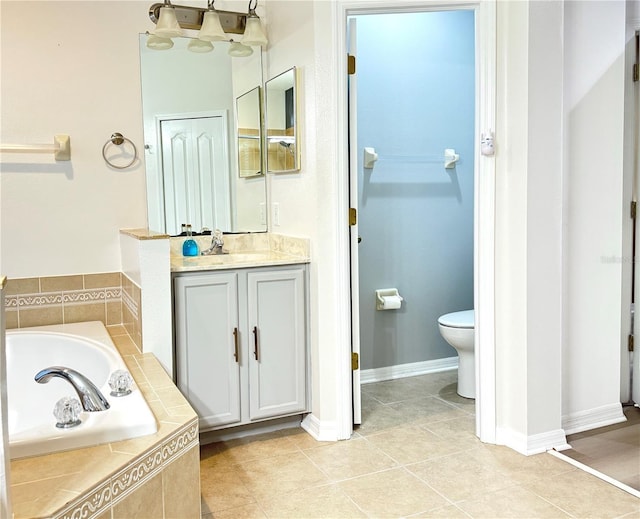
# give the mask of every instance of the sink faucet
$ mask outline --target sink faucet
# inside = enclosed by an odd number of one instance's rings
[[[223,250],[224,241],[223,240],[223,233],[218,228],[212,234],[212,239],[211,244],[209,248],[201,252],[201,255],[213,255],[226,254]]]
[[[62,366],[52,366],[38,372],[35,376],[35,381],[39,383],[47,383],[51,378],[56,377],[62,378],[71,384],[75,390],[81,402],[83,409],[88,412],[103,411],[109,409],[110,405],[98,388],[86,377],[73,369]]]

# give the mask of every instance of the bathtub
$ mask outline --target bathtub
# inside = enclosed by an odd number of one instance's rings
[[[92,446],[152,434],[158,431],[155,418],[140,391],[135,385],[131,394],[121,397],[111,397],[108,378],[115,369],[128,369],[101,321],[70,324],[18,329],[6,331],[7,382],[8,396],[8,422],[10,455],[12,459]],[[34,379],[35,373],[50,366],[64,366],[74,369],[89,378],[108,400],[110,407],[107,411],[80,413],[81,425],[67,429],[56,428],[53,410],[57,401],[64,396],[77,396],[72,386],[61,378],[52,378],[47,384],[39,384]]]

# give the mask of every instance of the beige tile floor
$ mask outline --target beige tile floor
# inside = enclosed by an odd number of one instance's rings
[[[428,517],[527,518],[640,518],[640,500],[629,494],[549,454],[524,457],[507,448],[483,444],[474,436],[474,402],[455,395],[456,372],[449,372],[363,385],[363,422],[351,440],[332,443],[319,443],[303,431],[296,429],[261,436],[206,445],[201,448],[202,518],[343,518]]]
[[[629,486],[640,491],[640,408],[631,406],[623,408],[627,418],[626,422],[568,436],[567,440],[573,449],[563,451],[563,454]]]

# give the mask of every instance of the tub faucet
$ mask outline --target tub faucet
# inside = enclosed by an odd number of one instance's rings
[[[89,412],[102,411],[109,409],[110,405],[98,388],[86,377],[73,369],[62,366],[52,366],[38,372],[35,376],[35,381],[39,383],[47,383],[51,378],[56,377],[62,378],[71,384],[75,390],[85,411]]]
[[[223,240],[223,233],[218,228],[212,234],[212,239],[211,244],[209,248],[201,252],[201,255],[213,255],[226,254],[223,250],[224,241]]]

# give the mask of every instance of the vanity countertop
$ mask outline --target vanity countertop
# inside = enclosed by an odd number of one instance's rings
[[[204,255],[188,257],[173,255],[171,257],[171,272],[180,272],[229,269],[265,266],[285,265],[303,263],[309,263],[309,258],[271,250],[265,250],[263,251],[247,251],[218,255]]]
[[[171,237],[171,272],[175,273],[184,272],[272,266],[310,263],[309,240],[272,234],[262,233],[245,235],[225,235],[223,250],[227,253],[221,254],[192,256],[186,257],[181,254],[184,237]],[[209,246],[210,236],[196,236],[200,250],[204,250]]]

